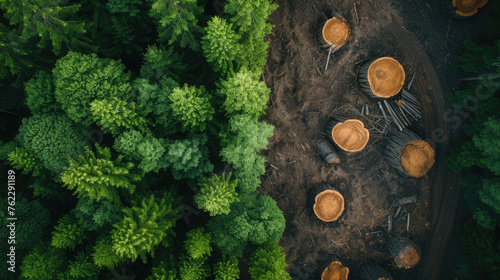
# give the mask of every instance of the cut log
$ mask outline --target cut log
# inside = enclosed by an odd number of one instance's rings
[[[466,18],[470,17],[474,15],[478,12],[478,9],[484,6],[489,1],[487,0],[453,0],[452,3],[454,9],[455,15],[459,18]]]
[[[364,123],[359,120],[355,119],[349,119],[344,122],[340,122],[336,120],[333,120],[328,123],[325,131],[333,142],[337,146],[341,149],[347,152],[352,153],[358,152],[364,149],[369,140],[370,132],[364,127]]]
[[[350,35],[350,29],[349,25],[345,19],[341,17],[335,17],[328,19],[325,23],[322,28],[321,35],[322,33],[321,39],[322,38],[323,47],[334,48],[338,48],[345,44],[348,39]]]
[[[394,262],[399,269],[409,269],[415,267],[419,263],[421,254],[420,249],[416,244],[405,238],[397,236],[392,238],[388,242],[388,250],[393,258]]]
[[[344,199],[342,195],[337,191],[332,189],[328,189],[319,193],[315,198],[315,202],[313,208],[315,215],[320,219],[326,222],[332,222],[338,219],[341,215],[344,209]]]
[[[391,275],[384,268],[377,264],[363,264],[365,265],[361,265],[358,271],[358,275],[360,280],[391,280],[393,279]]]
[[[346,280],[348,279],[349,269],[342,264],[336,257],[334,261],[323,271],[321,278],[321,280]]]
[[[341,161],[338,155],[331,145],[326,141],[323,141],[319,143],[318,142],[317,147],[318,151],[321,157],[329,164],[337,164],[341,162]]]
[[[370,96],[377,99],[388,98],[393,96],[400,92],[403,86],[405,78],[405,71],[399,62],[393,58],[389,57],[382,57],[364,64],[359,71],[358,76],[358,81],[363,91]]]

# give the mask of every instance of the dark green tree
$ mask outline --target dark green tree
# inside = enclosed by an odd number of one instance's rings
[[[69,249],[73,250],[77,245],[82,244],[86,236],[83,229],[76,223],[76,219],[69,215],[65,215],[59,220],[57,225],[52,233],[52,246],[62,249]]]
[[[81,198],[76,205],[75,210],[75,215],[77,219],[78,223],[83,229],[91,231],[99,231],[106,227],[116,223],[121,219],[122,211],[122,205],[118,203],[114,203],[106,200],[101,200],[97,201],[86,198]]]
[[[58,54],[61,48],[62,43],[71,44],[72,41],[79,40],[77,35],[85,33],[84,23],[74,20],[75,14],[79,11],[80,4],[65,5],[67,2],[63,0],[6,0],[0,2],[0,8],[5,11],[4,16],[9,20],[11,25],[19,25],[19,29],[22,31],[21,36],[24,39],[39,37],[40,39],[38,46],[42,48],[50,44],[54,53]]]
[[[248,241],[258,245],[270,242],[277,242],[283,233],[285,226],[285,220],[282,212],[278,207],[275,201],[270,196],[240,195],[240,201],[232,204],[230,213],[226,215],[219,215],[212,218],[207,225],[212,235],[212,239],[215,245],[224,253],[231,256],[241,256]]]
[[[185,178],[194,179],[206,173],[213,171],[213,167],[208,158],[208,149],[205,145],[208,139],[208,137],[204,134],[191,135],[190,139],[181,140],[177,140],[168,146],[168,153],[166,154],[166,158],[170,166],[175,179],[179,180]]]
[[[203,7],[197,5],[197,0],[149,0],[152,5],[150,15],[154,18],[158,20],[159,26],[158,24],[159,42],[166,42],[171,45],[176,43],[182,48],[188,47],[195,51],[200,51],[199,40],[202,29],[198,24],[198,18],[203,12]]]
[[[179,81],[179,78],[186,69],[188,67],[182,63],[182,55],[180,55],[174,51],[173,47],[168,47],[160,45],[159,47],[155,45],[152,45],[147,48],[144,58],[143,64],[140,70],[141,77],[150,81],[154,81],[158,82],[166,78],[170,78],[176,81]]]
[[[17,30],[10,29],[0,22],[0,79],[4,78],[9,74],[15,75],[25,71],[34,66],[33,58],[39,51],[39,49],[28,48],[24,42]]]
[[[208,22],[208,26],[205,28],[206,34],[202,39],[203,50],[208,62],[209,62],[215,71],[221,73],[222,76],[229,76],[238,70],[238,60],[235,59],[243,52],[242,46],[239,45],[238,41],[241,37],[233,31],[231,24],[228,24],[225,19],[214,16],[211,21]]]
[[[272,136],[274,127],[263,122],[259,122],[255,119],[246,115],[234,115],[229,121],[229,129],[223,137],[223,142],[228,144],[221,150],[220,154],[226,162],[231,163],[235,171],[235,176],[238,180],[238,191],[249,193],[254,192],[261,182],[259,178],[265,171],[265,158],[257,154],[258,152],[266,147],[268,143],[268,138]]]
[[[94,121],[99,125],[106,129],[109,129],[112,134],[116,135],[125,130],[136,129],[144,132],[148,131],[147,122],[145,118],[149,111],[145,108],[141,106],[136,106],[136,102],[127,102],[117,97],[111,97],[111,98],[100,100],[95,100],[90,103],[90,110]]]
[[[80,197],[86,197],[94,200],[107,199],[111,201],[118,201],[119,199],[117,188],[123,188],[132,194],[136,188],[132,183],[141,179],[141,175],[131,171],[133,164],[129,162],[123,162],[123,156],[120,155],[113,161],[110,149],[96,146],[96,154],[89,150],[85,156],[81,155],[77,160],[71,159],[69,168],[62,174],[62,180],[67,188],[71,190],[75,189],[75,193]]]
[[[98,58],[95,54],[89,55],[72,52],[69,52],[67,55],[57,61],[53,71],[55,90],[55,97],[69,117],[76,122],[88,125],[92,124],[92,118],[90,110],[90,104],[93,100],[117,97],[122,98],[130,93],[131,87],[129,81],[130,77],[130,73],[125,73],[125,66],[119,61],[102,58]]]
[[[23,123],[19,130],[19,138],[22,145],[29,153],[39,158],[45,168],[56,173],[61,173],[68,167],[70,158],[77,156],[83,152],[83,147],[85,144],[85,139],[82,127],[76,125],[67,117],[63,114],[57,113],[51,113],[49,114],[37,114],[29,118],[23,119]]]
[[[184,132],[204,131],[206,129],[208,121],[212,120],[215,111],[210,102],[211,97],[205,90],[203,86],[199,88],[185,84],[182,88],[174,88],[169,97],[172,103],[171,106],[173,115],[177,120],[181,122],[182,126]]]
[[[38,71],[35,75],[29,82],[25,83],[24,87],[26,94],[26,101],[27,105],[30,109],[33,114],[44,113],[48,113],[56,111],[60,109],[60,105],[56,103],[54,92],[54,87],[51,74],[44,71]]]
[[[205,263],[205,259],[201,258],[197,259],[193,259],[188,257],[182,257],[179,266],[180,266],[179,270],[180,278],[182,280],[201,280],[205,279],[210,276],[210,267]]]
[[[206,233],[204,228],[202,226],[201,228],[197,228],[190,231],[186,234],[187,238],[184,242],[184,247],[186,250],[189,257],[193,259],[198,259],[208,257],[211,255],[212,249],[210,242],[211,238],[209,233]]]
[[[76,256],[74,261],[69,261],[68,270],[69,276],[75,279],[81,279],[96,280],[101,270],[94,263],[91,255],[85,252],[79,252]]]
[[[122,221],[113,225],[112,238],[112,245],[114,252],[122,258],[126,258],[134,261],[140,256],[145,263],[147,254],[154,255],[155,248],[161,243],[166,240],[167,235],[174,235],[173,228],[180,216],[175,200],[172,194],[168,193],[159,199],[153,195],[134,202],[132,207],[123,209],[125,214]]]
[[[492,171],[496,176],[500,176],[500,141],[498,141],[500,138],[500,119],[488,118],[488,120],[483,124],[484,126],[478,134],[474,135],[472,139],[477,149],[481,151],[481,155],[479,162],[486,168]],[[500,211],[500,204],[499,209]]]
[[[234,257],[224,257],[217,262],[214,266],[214,270],[215,280],[233,280],[240,279],[240,271],[238,265],[238,260],[237,258],[233,256]]]
[[[231,204],[238,201],[236,190],[237,180],[230,180],[231,176],[231,172],[227,175],[223,173],[220,177],[216,175],[208,178],[203,178],[198,181],[198,185],[201,191],[194,196],[194,197],[198,207],[208,212],[212,216],[229,213]]]
[[[64,251],[60,249],[45,245],[36,246],[22,261],[20,268],[22,277],[26,279],[43,280],[47,280],[58,279],[57,275],[66,265],[66,258],[64,255]]]
[[[232,77],[222,82],[220,91],[221,95],[225,97],[224,107],[228,115],[245,114],[250,116],[256,119],[266,112],[265,111],[269,97],[270,90],[263,82],[259,80],[258,74],[252,73],[244,67]]]
[[[282,250],[283,249],[274,242],[272,243],[265,244],[253,252],[250,261],[250,266],[249,271],[252,279],[259,280],[290,280],[292,279],[285,269],[287,265],[285,261],[285,255]]]

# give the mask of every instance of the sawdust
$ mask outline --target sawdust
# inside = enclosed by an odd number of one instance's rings
[[[323,27],[322,32],[323,38],[328,44],[336,46],[340,46],[344,44],[347,40],[350,34],[350,28],[346,20],[334,17],[326,21],[325,25]]]
[[[435,161],[435,153],[431,146],[427,142],[420,140],[414,140],[409,142],[403,147],[402,152],[400,157],[400,161],[404,171],[411,176],[417,178],[424,176],[432,167]]]
[[[383,57],[374,61],[370,66],[368,70],[368,80],[372,91],[375,95],[386,98],[391,97],[397,94],[401,89],[404,83],[405,79],[405,72],[402,66],[398,61],[393,58],[389,57]]]
[[[324,271],[321,277],[321,280],[347,280],[348,278],[349,270],[348,268],[343,266],[340,262],[336,261],[330,264]]]
[[[336,144],[341,148],[346,151],[351,152],[356,152],[360,151],[365,147],[368,142],[370,134],[368,130],[364,126],[362,121],[354,119],[345,121],[344,123],[338,123],[332,130],[332,137]]]
[[[458,15],[462,16],[467,17],[471,16],[477,13],[479,8],[483,7],[489,1],[487,0],[453,0],[453,5],[456,9],[455,11]]]
[[[338,192],[334,190],[325,190],[317,195],[315,201],[314,208],[314,212],[318,218],[326,222],[331,222],[337,220],[341,215],[344,209],[344,199],[342,195]]]

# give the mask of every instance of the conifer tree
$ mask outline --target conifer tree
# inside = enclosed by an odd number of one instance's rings
[[[208,26],[205,28],[206,34],[202,39],[203,50],[208,62],[211,64],[215,71],[220,73],[223,77],[232,75],[236,71],[238,70],[238,62],[236,59],[243,49],[238,42],[240,36],[233,31],[231,24],[228,24],[225,19],[214,16],[211,21],[208,22]]]
[[[175,179],[179,180],[185,178],[194,179],[206,173],[213,171],[213,167],[208,158],[208,149],[205,145],[208,139],[208,137],[204,134],[198,134],[196,135],[191,135],[190,139],[180,140],[176,140],[168,146],[168,152],[166,155],[166,159],[168,162]]]
[[[96,201],[84,197],[79,199],[74,211],[78,223],[83,229],[91,231],[99,231],[106,227],[116,223],[121,219],[122,211],[122,207],[121,203],[114,203],[107,200],[102,200]]]
[[[41,244],[37,246],[22,260],[20,268],[22,277],[26,279],[41,280],[49,280],[56,279],[59,272],[63,270],[66,265],[64,251],[60,249],[54,247]]]
[[[100,268],[113,269],[117,267],[120,264],[124,262],[124,258],[119,257],[115,252],[113,248],[113,241],[111,237],[107,235],[100,237],[97,241],[93,248],[92,259],[93,257],[94,264]]]
[[[94,200],[99,200],[103,198],[113,201],[118,199],[118,193],[116,188],[122,188],[127,189],[130,193],[134,193],[135,187],[132,182],[140,180],[141,175],[131,172],[133,164],[129,162],[122,162],[123,156],[119,156],[113,160],[110,149],[96,146],[96,154],[88,150],[85,156],[82,155],[76,160],[71,159],[69,168],[62,174],[62,180],[67,188],[71,190],[75,189],[75,193],[82,197],[87,197]]]
[[[33,176],[40,176],[43,169],[41,162],[24,148],[15,148],[15,150],[8,154],[8,159],[10,163],[14,168],[22,170],[22,174],[27,174],[32,173]]]
[[[211,240],[210,234],[205,232],[205,230],[202,226],[201,228],[197,228],[190,231],[186,234],[187,238],[184,243],[184,247],[186,250],[189,257],[193,259],[198,259],[210,256],[212,251],[210,244],[210,238]]]
[[[69,276],[76,279],[97,279],[100,271],[99,267],[96,266],[93,261],[91,255],[85,252],[79,252],[76,256],[74,261],[69,261],[68,272]]]
[[[15,75],[19,74],[21,70],[25,70],[33,67],[33,57],[41,50],[29,48],[24,44],[25,40],[23,40],[17,30],[11,29],[1,23],[0,24],[0,79],[5,78],[8,74]]]
[[[259,280],[290,280],[292,279],[286,271],[285,269],[287,265],[285,261],[285,255],[282,250],[282,248],[275,243],[269,243],[260,247],[252,253],[250,261],[250,266],[249,271],[252,279]]]
[[[68,215],[64,215],[59,221],[52,234],[52,246],[62,249],[69,249],[74,250],[75,246],[81,244],[86,237],[84,231],[76,222],[75,218]]]
[[[144,56],[144,61],[142,66],[140,70],[141,77],[151,81],[159,82],[160,81],[167,78],[170,78],[176,81],[179,81],[179,78],[186,69],[188,67],[182,63],[182,55],[180,55],[174,51],[173,47],[169,47],[152,45],[148,47],[146,52]]]
[[[226,97],[224,104],[224,107],[228,115],[245,114],[256,119],[266,112],[265,111],[269,97],[270,90],[263,82],[259,80],[258,74],[252,73],[244,66],[240,71],[233,76],[222,82],[220,91],[222,95]]]
[[[224,256],[224,257],[217,262],[214,266],[214,270],[215,280],[233,280],[240,279],[240,271],[238,265],[238,260],[237,258],[233,256],[228,258]]]
[[[204,262],[207,261],[203,258],[195,259],[183,256],[185,257],[181,258],[179,272],[181,280],[203,280],[210,276],[210,270],[209,266]]]
[[[172,103],[171,106],[173,115],[177,120],[181,122],[183,131],[185,132],[189,131],[193,132],[198,131],[204,131],[207,126],[207,122],[211,120],[215,111],[210,102],[210,95],[206,92],[203,86],[199,88],[185,84],[182,88],[175,88],[169,96]]]
[[[90,103],[90,110],[95,122],[105,128],[110,130],[112,134],[116,135],[120,132],[124,130],[136,129],[144,132],[148,131],[147,122],[145,117],[149,111],[145,108],[141,106],[136,106],[136,102],[127,102],[116,97],[111,97],[111,98],[100,100],[95,100]]]
[[[56,103],[54,92],[54,87],[51,74],[44,71],[40,71],[35,74],[35,76],[25,83],[24,87],[26,94],[26,103],[30,110],[33,114],[40,113],[49,113],[55,111],[60,110],[60,105]]]
[[[236,190],[237,180],[231,180],[231,172],[227,175],[223,173],[220,177],[216,175],[208,178],[203,178],[199,180],[198,185],[201,191],[195,195],[195,200],[199,208],[209,212],[210,216],[213,216],[221,214],[228,214],[230,211],[230,205],[234,202],[238,201]]]
[[[124,217],[122,221],[113,225],[112,238],[112,245],[114,252],[122,258],[126,258],[134,261],[140,256],[143,261],[146,262],[146,255],[150,254],[154,256],[154,249],[169,235],[174,234],[172,229],[180,216],[177,205],[174,205],[174,198],[170,193],[159,199],[153,195],[148,198],[143,198],[139,201],[135,201],[132,207],[123,209]]]
[[[174,258],[173,255],[169,255],[168,261],[161,261],[157,266],[153,267],[151,272],[152,274],[146,279],[149,280],[156,280],[160,279],[165,280],[178,280],[178,273],[175,265],[176,263]]]

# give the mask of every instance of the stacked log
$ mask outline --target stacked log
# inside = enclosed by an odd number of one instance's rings
[[[358,271],[358,275],[360,280],[391,280],[393,279],[389,272],[387,272],[384,268],[379,265],[375,264],[365,264],[360,267]]]
[[[396,236],[398,237],[394,237],[388,241],[388,250],[392,257],[396,265],[400,269],[409,269],[415,267],[419,263],[421,254],[420,250],[418,246],[407,239],[402,237]]]
[[[341,162],[340,158],[336,152],[327,141],[323,141],[319,143],[318,142],[317,147],[318,151],[321,157],[329,164],[337,164]]]
[[[332,48],[340,48],[348,39],[350,35],[350,28],[346,20],[339,15],[335,16],[337,17],[333,17],[327,20],[323,26],[321,34],[322,36],[323,47]]]
[[[487,4],[488,0],[453,0],[452,3],[454,15],[455,15],[460,18],[466,18],[470,17],[474,15],[479,11],[477,10]]]
[[[337,120],[333,120],[328,123],[325,131],[328,135],[331,140],[340,148],[345,151],[351,153],[358,152],[364,149],[369,139],[369,131],[365,128],[363,123],[359,120],[355,119],[349,119],[342,123]]]
[[[332,189],[326,189],[316,195],[314,202],[313,209],[316,216],[323,221],[328,222],[332,222],[338,219],[341,215],[344,209],[344,199],[342,195],[336,190]]]
[[[321,278],[321,280],[346,280],[348,279],[349,269],[342,264],[338,258],[334,257],[334,261],[323,271]]]
[[[389,57],[383,57],[371,61],[361,66],[358,76],[358,80],[363,92],[374,98],[379,99],[389,98],[399,93],[403,86],[405,79],[405,72],[401,64],[393,58]]]
[[[417,178],[424,176],[432,167],[434,163],[435,152],[429,144],[421,139],[410,131],[406,129],[405,130],[391,133],[388,137],[389,139],[389,145],[388,149],[383,151],[384,156],[391,166],[400,171],[412,177]]]

